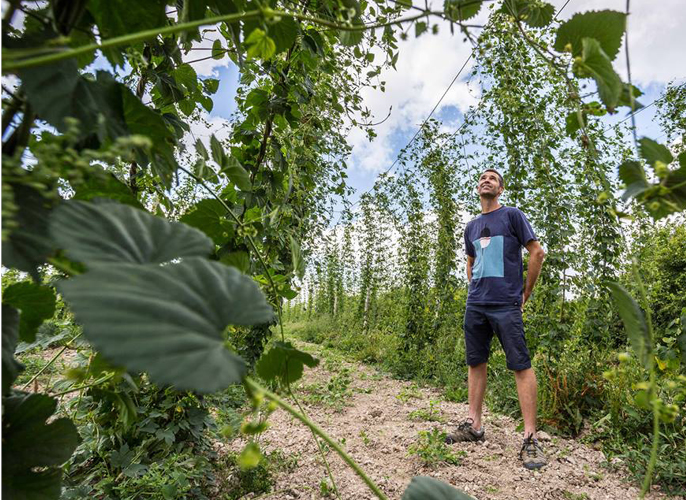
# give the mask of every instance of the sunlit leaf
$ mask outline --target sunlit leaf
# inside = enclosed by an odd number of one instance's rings
[[[267,60],[273,56],[276,50],[275,42],[260,28],[255,28],[245,41],[245,43],[248,47],[247,52],[249,58]]]
[[[259,463],[262,457],[261,452],[259,446],[256,442],[249,442],[245,447],[240,454],[238,458],[237,462],[239,466],[242,470],[249,470],[255,468]]]

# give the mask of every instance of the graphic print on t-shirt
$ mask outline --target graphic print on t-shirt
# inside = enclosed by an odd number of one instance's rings
[[[480,234],[480,238],[471,242],[474,246],[476,254],[475,262],[472,269],[472,279],[476,280],[487,277],[504,277],[504,267],[503,248],[504,238],[502,235],[498,236],[491,236],[490,228],[484,227]]]

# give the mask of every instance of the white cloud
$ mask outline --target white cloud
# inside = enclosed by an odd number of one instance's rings
[[[203,26],[200,30],[202,37],[202,41],[193,43],[192,50],[182,56],[183,62],[197,61],[195,60],[204,59],[192,64],[198,76],[217,77],[219,68],[228,67],[233,63],[226,53],[220,60],[212,58],[212,47],[215,40],[220,39],[223,49],[227,48],[225,38],[219,32],[217,26]]]
[[[438,35],[426,34],[416,40],[411,32],[408,40],[400,42],[397,70],[387,69],[380,75],[380,80],[386,81],[386,93],[369,88],[362,91],[365,105],[371,110],[376,119],[384,117],[392,105],[391,117],[376,128],[377,137],[371,144],[360,129],[353,130],[348,139],[353,148],[353,163],[362,169],[381,172],[390,166],[394,158],[393,138],[394,134],[414,133],[436,104],[469,56],[472,47],[459,36],[451,36],[447,23],[442,25]],[[478,97],[466,82],[473,64],[471,60],[444,98],[432,116],[436,116],[446,107],[454,106],[463,112],[476,102]]]
[[[458,33],[452,36],[447,23],[442,25],[438,35],[425,34],[417,39],[410,28],[408,40],[399,43],[400,54],[396,71],[389,69],[383,72],[380,79],[387,82],[385,93],[368,88],[363,91],[364,104],[371,110],[375,119],[382,119],[393,106],[391,118],[375,129],[378,135],[371,144],[362,130],[354,129],[347,138],[353,147],[352,166],[366,171],[379,172],[389,167],[395,158],[396,134],[402,136],[405,142],[411,137],[438,101],[471,51],[471,45]],[[684,79],[686,75],[686,52],[682,51],[686,43],[686,11],[683,0],[663,0],[659,3],[635,0],[631,5],[631,15],[628,23],[632,76],[633,81],[641,87],[656,83],[661,86],[673,79]],[[478,90],[474,84],[471,92],[464,80],[473,65],[471,61],[441,103],[434,116],[450,105],[464,112],[478,101]],[[574,0],[565,7],[559,19],[563,21],[578,12],[607,9],[625,11],[626,0]],[[626,62],[623,46],[614,66],[622,78],[626,80]],[[475,24],[483,24],[489,11],[483,8]],[[566,0],[550,0],[559,11]],[[444,128],[454,130],[461,120],[446,124]]]
[[[683,0],[638,1],[634,0],[630,5],[630,14],[627,25],[628,30],[632,80],[640,86],[646,86],[651,83],[664,84],[674,79],[683,79],[686,75],[686,53],[683,48],[686,47],[686,32],[683,28],[686,23],[686,6]],[[573,0],[564,10],[560,16],[560,20],[567,20],[575,13],[593,10],[615,10],[624,12],[626,8],[626,0]],[[615,62],[615,68],[623,79],[627,78],[625,51],[623,44],[619,56]],[[558,9],[563,5],[565,0],[551,0]]]

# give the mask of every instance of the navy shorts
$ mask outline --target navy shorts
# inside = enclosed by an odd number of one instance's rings
[[[523,324],[521,307],[511,305],[495,306],[467,305],[465,315],[464,324],[467,365],[474,366],[488,361],[491,341],[495,332],[505,352],[508,369],[517,371],[531,368],[531,362],[529,352],[526,345]]]

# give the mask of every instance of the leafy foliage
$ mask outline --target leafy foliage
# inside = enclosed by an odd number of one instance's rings
[[[78,434],[74,425],[69,419],[61,418],[54,420],[47,424],[46,420],[52,416],[57,406],[57,400],[44,395],[15,392],[7,397],[3,397],[3,485],[3,494],[13,498],[33,498],[58,497],[60,493],[62,471],[57,467],[68,460],[78,443]]]

